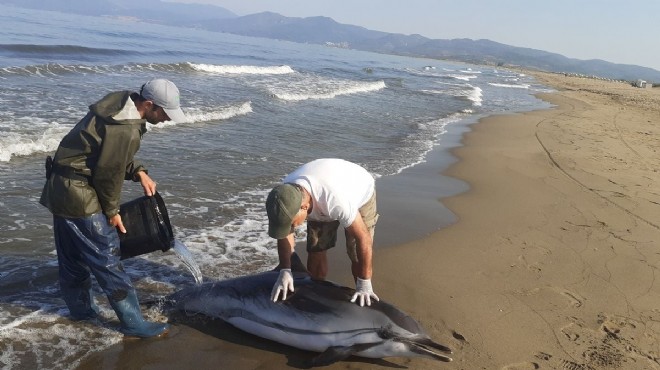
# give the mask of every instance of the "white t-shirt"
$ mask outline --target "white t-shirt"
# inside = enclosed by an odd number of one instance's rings
[[[314,221],[332,221],[339,220],[343,227],[348,227],[353,223],[360,208],[373,196],[375,183],[373,176],[365,169],[358,165],[341,159],[317,159],[300,167],[285,177],[283,183],[294,183],[303,187],[311,194],[312,202],[312,210],[307,219]]]

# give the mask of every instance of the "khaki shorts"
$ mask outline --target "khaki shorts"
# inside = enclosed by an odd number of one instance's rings
[[[337,232],[340,222],[336,221],[325,222],[319,221],[307,221],[307,252],[320,252],[335,247],[337,238]],[[358,210],[369,231],[373,240],[375,230],[375,226],[379,217],[377,211],[376,194],[375,189],[372,197]],[[357,262],[356,240],[348,235],[345,230],[347,252],[352,262]]]

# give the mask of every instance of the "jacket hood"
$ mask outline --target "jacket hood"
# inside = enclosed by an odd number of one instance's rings
[[[128,99],[130,99],[131,91],[120,91],[118,92],[113,92],[108,94],[103,98],[97,102],[89,106],[90,111],[102,119],[107,123],[112,124],[141,124],[147,121],[144,119],[114,120],[113,116],[119,113],[124,107]]]

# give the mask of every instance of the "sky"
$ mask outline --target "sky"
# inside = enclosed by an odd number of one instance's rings
[[[267,11],[275,12],[288,17],[327,16],[340,23],[360,26],[373,30],[410,35],[417,34],[433,39],[452,39],[456,38],[487,39],[512,46],[525,47],[561,54],[567,57],[585,60],[590,59],[600,59],[615,63],[639,65],[660,70],[660,0],[436,0],[167,0],[176,2],[219,5],[240,16]]]

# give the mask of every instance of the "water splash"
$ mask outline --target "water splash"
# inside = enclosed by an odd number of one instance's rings
[[[203,277],[200,269],[198,265],[195,261],[192,254],[188,248],[184,244],[175,239],[173,244],[172,249],[182,261],[190,271],[193,276],[195,280],[196,284],[201,284],[203,280]]]

